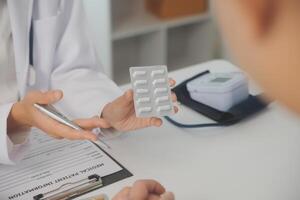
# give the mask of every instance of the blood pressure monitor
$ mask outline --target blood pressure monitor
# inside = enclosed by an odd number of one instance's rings
[[[248,84],[247,78],[243,73],[239,72],[233,72],[229,73],[208,73],[193,80],[187,83],[186,87],[189,92],[191,98],[195,101],[205,104],[218,110],[225,112],[235,105],[247,99],[249,95]]]

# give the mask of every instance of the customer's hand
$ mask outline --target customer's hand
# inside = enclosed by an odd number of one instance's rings
[[[54,120],[42,113],[33,106],[35,103],[42,104],[52,104],[62,99],[63,95],[62,91],[47,91],[49,92],[32,91],[27,94],[24,99],[19,102],[15,103],[12,108],[10,114],[8,118],[8,132],[15,132],[14,130],[22,129],[24,127],[36,127],[40,129],[49,135],[55,138],[60,139],[66,138],[72,140],[97,140],[97,138],[90,130],[97,127],[104,128],[108,127],[108,124],[103,120],[97,117],[88,119],[84,119],[76,120],[74,122],[87,131],[77,131],[62,124]]]
[[[159,118],[154,117],[150,118],[140,118],[136,117],[134,106],[133,93],[132,89],[127,91],[123,95],[112,102],[106,105],[103,110],[102,115],[103,119],[107,122],[115,129],[119,131],[128,131],[154,126],[158,127],[162,125],[162,120]],[[177,96],[173,93],[172,92],[172,98],[173,102],[177,102]],[[171,87],[175,85],[177,83],[173,80],[169,81]],[[174,108],[175,112],[178,112],[178,108],[175,106]]]
[[[125,188],[114,197],[113,200],[174,200],[175,198],[173,194],[169,192],[166,192],[165,188],[159,183],[153,180],[140,180],[142,181],[138,181],[131,187],[127,187]]]

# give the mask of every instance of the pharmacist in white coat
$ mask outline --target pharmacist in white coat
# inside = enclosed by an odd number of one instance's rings
[[[120,131],[125,131],[153,126],[160,126],[162,122],[159,118],[140,119],[135,117],[133,105],[132,91],[128,91],[122,95],[118,87],[102,73],[88,34],[81,0],[0,0],[0,135],[0,164],[12,164],[21,157],[27,146],[28,130],[32,127],[36,127],[53,137],[60,139],[64,138],[71,139],[83,139],[96,140],[96,136],[88,131],[95,127],[108,128],[112,127]],[[75,121],[81,126],[87,130],[80,133],[58,123],[39,112],[33,107],[33,103],[48,104],[56,104],[63,113],[72,118],[86,118]]]

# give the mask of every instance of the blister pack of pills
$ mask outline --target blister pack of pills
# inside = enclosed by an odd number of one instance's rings
[[[131,82],[134,93],[134,104],[137,117],[156,117],[169,116],[174,114],[174,109],[171,94],[168,78],[168,72],[166,66],[146,66],[144,67],[131,67],[130,70]]]

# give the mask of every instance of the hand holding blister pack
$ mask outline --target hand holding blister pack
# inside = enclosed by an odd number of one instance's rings
[[[146,66],[144,67],[131,67],[130,70],[131,82],[134,93],[134,104],[137,117],[147,118],[148,117],[160,117],[173,115],[175,113],[172,100],[170,86],[169,86],[167,66]]]

